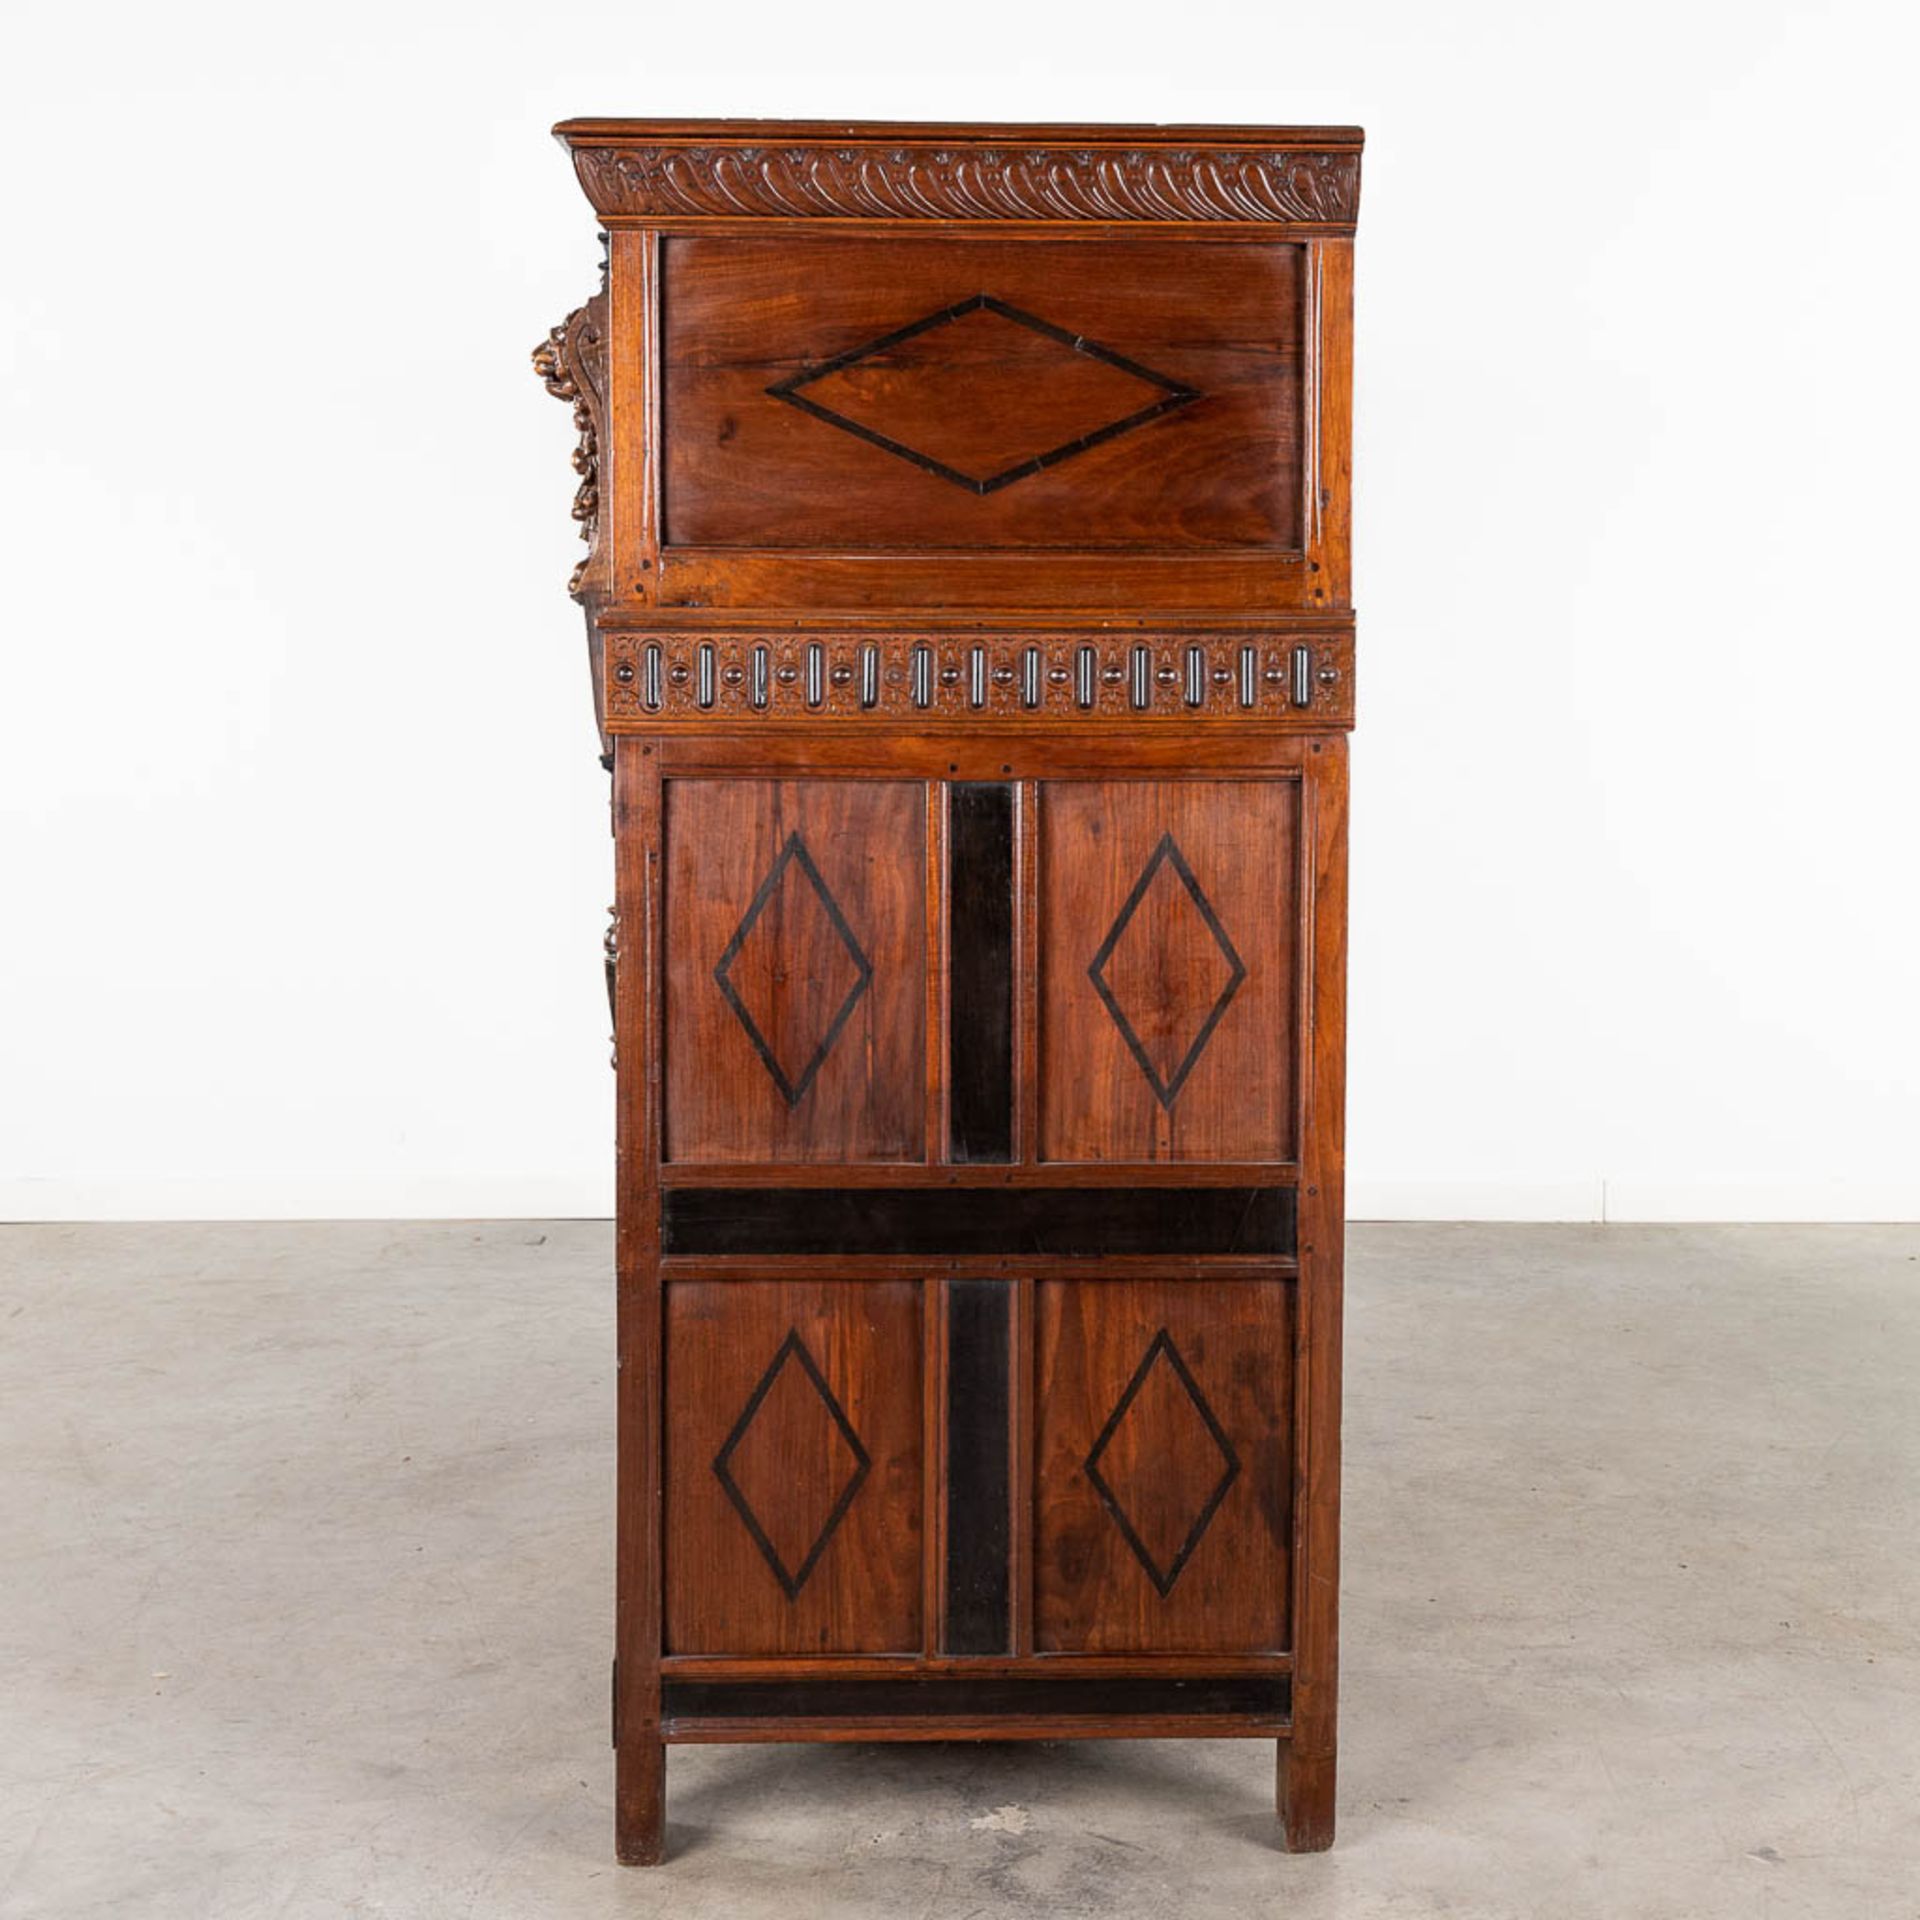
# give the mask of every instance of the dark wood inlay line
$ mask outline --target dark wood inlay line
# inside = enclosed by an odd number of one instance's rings
[[[920,1256],[1021,1255],[1092,1257],[1134,1254],[1177,1256],[1290,1256],[1295,1250],[1296,1194],[1288,1187],[1091,1188],[1009,1189],[985,1205],[977,1193],[951,1189],[719,1188],[668,1188],[663,1194],[663,1252],[669,1256],[894,1255]]]
[[[886,1719],[999,1716],[1261,1716],[1283,1721],[1289,1709],[1290,1685],[1286,1675],[1233,1677],[1120,1679],[1107,1677],[1056,1678],[944,1676],[906,1679],[830,1679],[763,1682],[666,1680],[663,1686],[665,1720],[862,1718]]]
[[[767,386],[766,394],[977,495],[987,495],[1201,399],[1199,391],[1083,336],[1039,318],[1003,300],[981,292]],[[871,357],[882,356],[912,339],[981,310],[1055,342],[1067,350],[1101,362],[1162,392],[1159,400],[987,475],[971,475],[820,402],[802,390]]]
[[[1010,1650],[1010,1330],[1014,1283],[1005,1280],[959,1279],[947,1284],[947,1443],[945,1589],[943,1652],[951,1654],[1004,1654]]]
[[[798,1106],[810,1090],[815,1078],[872,981],[873,967],[798,830],[791,832],[714,967],[712,976],[790,1110]],[[790,1074],[735,984],[731,972],[756,927],[778,895],[791,865],[811,888],[854,970],[840,1003],[806,1059]]]
[[[1004,783],[957,783],[949,789],[949,1127],[951,1158],[962,1163],[1006,1164],[1013,1158],[1013,789]]]

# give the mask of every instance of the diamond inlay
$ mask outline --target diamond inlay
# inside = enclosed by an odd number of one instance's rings
[[[1086,1459],[1085,1471],[1116,1526],[1163,1598],[1169,1595],[1241,1470],[1240,1459],[1165,1327],[1157,1332]]]
[[[790,834],[714,968],[713,977],[790,1109],[801,1103],[872,979],[872,967],[797,830]]]
[[[1161,838],[1088,968],[1090,979],[1162,1107],[1169,1112],[1244,979],[1247,969],[1170,831]]]
[[[792,1329],[760,1379],[713,1462],[713,1471],[789,1600],[798,1597],[870,1471],[870,1458],[797,1329]]]
[[[767,394],[973,493],[984,496],[1199,400],[1200,391],[982,292],[768,387]],[[1044,397],[1048,435],[1039,447],[1027,418]],[[1077,429],[1059,439],[1063,418]]]

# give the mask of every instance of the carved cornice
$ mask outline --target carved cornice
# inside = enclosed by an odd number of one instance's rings
[[[574,424],[579,437],[571,462],[580,479],[571,511],[590,550],[569,577],[568,592],[583,602],[591,596],[585,582],[598,563],[600,456],[605,415],[608,297],[602,292],[574,311],[533,350],[532,367],[551,395],[572,403]]]
[[[597,145],[582,141],[572,146],[578,179],[597,210],[608,217],[675,218],[693,217],[963,221],[1225,222],[1349,229],[1357,217],[1360,171],[1358,151],[1166,146],[896,144],[864,145]]]

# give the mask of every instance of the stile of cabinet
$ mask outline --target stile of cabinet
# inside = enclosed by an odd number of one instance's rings
[[[576,120],[558,129],[607,236],[604,286],[535,352],[547,388],[574,405],[584,557],[576,573],[613,796],[618,905],[609,944],[618,1076],[618,1534],[614,1704],[616,1851],[649,1864],[667,1849],[666,1747],[696,1741],[1238,1736],[1278,1742],[1280,1834],[1295,1849],[1330,1844],[1334,1798],[1347,754],[1354,688],[1348,512],[1352,244],[1361,136],[1349,129],[963,128]]]

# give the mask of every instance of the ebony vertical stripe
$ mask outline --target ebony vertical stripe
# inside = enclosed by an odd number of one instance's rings
[[[1010,1652],[1010,1349],[1012,1281],[956,1280],[947,1285],[947,1469],[946,1608],[942,1650],[953,1655]]]
[[[1005,784],[959,783],[950,788],[949,839],[950,950],[949,1111],[951,1158],[961,1163],[1008,1163],[1013,1158],[1013,788]]]

